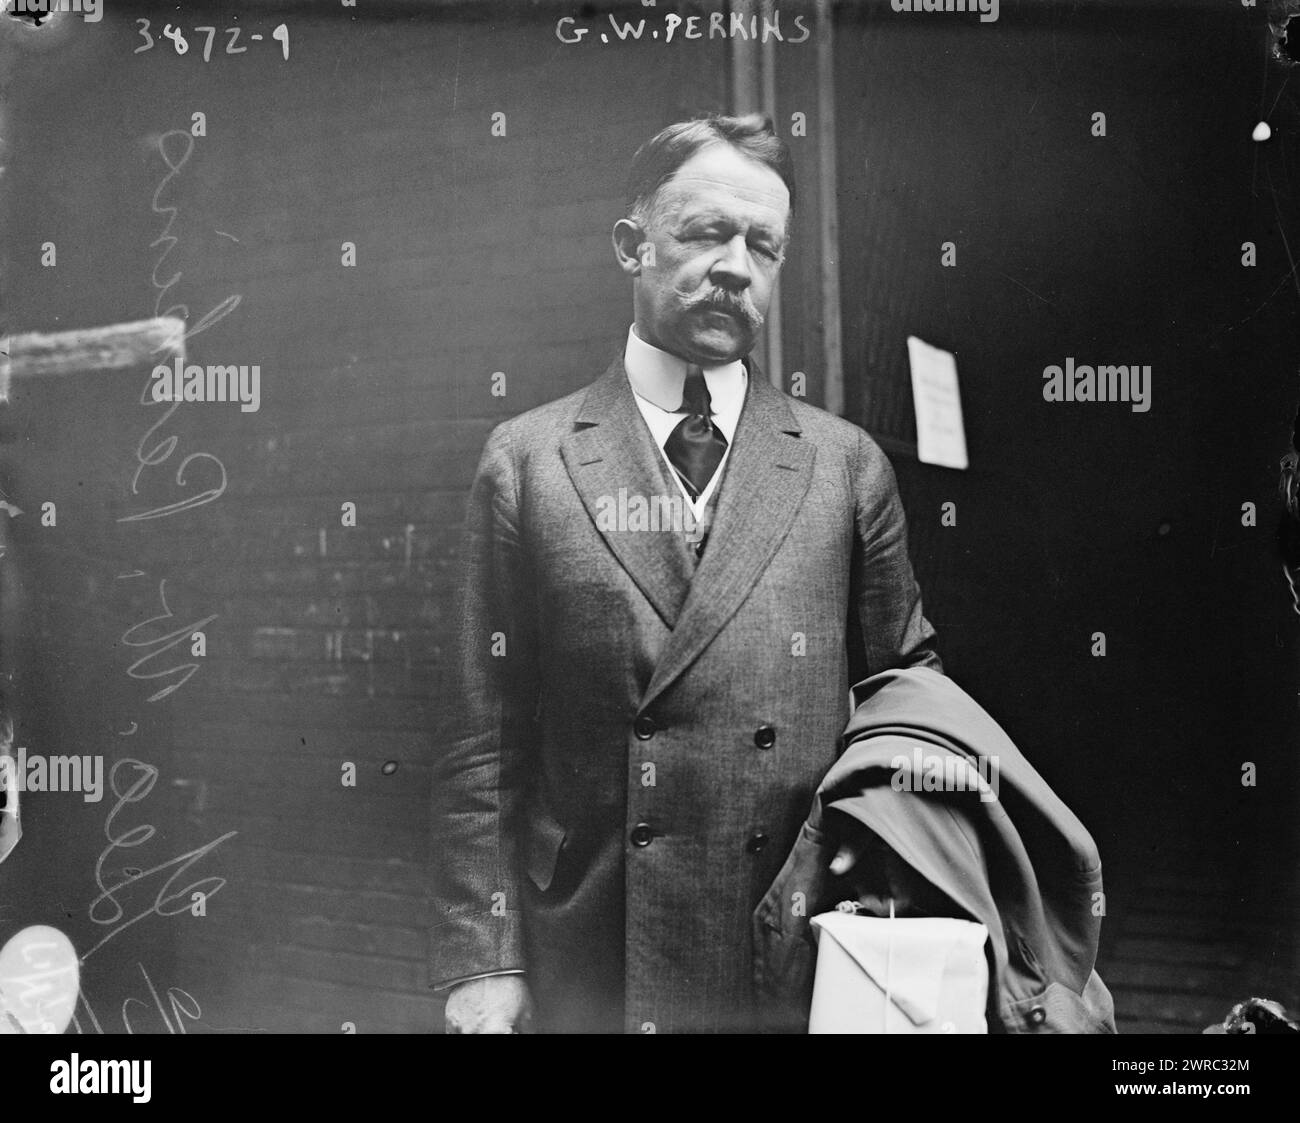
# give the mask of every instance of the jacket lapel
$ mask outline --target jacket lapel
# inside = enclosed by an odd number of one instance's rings
[[[679,496],[675,484],[665,476],[652,435],[641,416],[619,355],[589,390],[575,419],[576,430],[560,443],[566,469],[588,512],[613,554],[670,629],[675,626],[692,580],[691,564],[681,534],[669,528],[657,532],[608,529],[608,510],[602,512],[601,505],[617,502],[620,488],[630,497]]]
[[[641,703],[643,711],[691,664],[733,616],[754,587],[788,533],[811,482],[815,447],[799,438],[801,430],[783,394],[770,385],[755,363],[745,360],[749,372],[747,396],[721,483],[708,542],[668,641],[663,650]]]

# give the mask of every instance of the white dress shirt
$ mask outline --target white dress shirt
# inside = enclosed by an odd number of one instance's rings
[[[634,326],[629,328],[624,357],[624,366],[639,409],[646,422],[672,477],[677,483],[695,518],[701,521],[705,509],[723,474],[747,390],[747,371],[739,360],[719,366],[701,368],[711,399],[711,419],[729,443],[721,462],[698,499],[694,501],[664,450],[667,439],[684,417],[680,411],[688,362],[644,341],[636,334]]]

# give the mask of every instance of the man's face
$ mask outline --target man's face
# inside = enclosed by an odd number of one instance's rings
[[[637,334],[647,342],[700,365],[716,365],[743,357],[754,348],[784,256],[790,193],[778,174],[725,143],[716,143],[696,152],[660,190],[637,255],[640,265],[634,281],[634,308]]]

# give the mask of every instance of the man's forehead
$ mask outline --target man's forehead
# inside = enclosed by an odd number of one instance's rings
[[[776,172],[764,165],[741,154],[728,146],[719,145],[703,150],[684,163],[660,191],[671,197],[680,208],[703,209],[711,207],[744,207],[747,211],[758,207],[771,212],[774,217],[783,219],[789,208],[789,190]]]

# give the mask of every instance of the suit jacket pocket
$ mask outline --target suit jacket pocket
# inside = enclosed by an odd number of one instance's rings
[[[553,881],[560,853],[564,846],[567,836],[565,828],[544,812],[536,810],[527,813],[523,841],[523,868],[537,889],[544,892],[549,888]]]
[[[751,917],[754,992],[762,1021],[771,1027],[799,1031],[806,1027],[816,954],[808,918],[823,907],[827,884],[830,842],[824,833],[806,821],[782,868]]]

